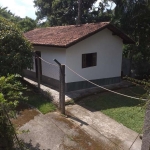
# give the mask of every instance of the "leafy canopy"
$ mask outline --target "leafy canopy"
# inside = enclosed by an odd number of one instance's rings
[[[26,32],[35,28],[36,28],[37,25],[36,22],[37,24],[36,20],[32,19],[28,17],[22,18],[13,14],[10,10],[7,10],[7,7],[1,7],[0,5],[0,17],[2,17],[8,20],[9,21],[13,22],[14,23],[24,32]]]
[[[14,139],[15,129],[12,125],[11,127],[8,118],[14,117],[15,113],[14,108],[15,110],[15,108],[19,102],[19,101],[28,100],[26,99],[28,98],[23,96],[23,91],[26,90],[26,89],[17,78],[13,75],[6,77],[0,77],[0,138],[0,148],[12,150],[18,143],[16,143]]]
[[[50,0],[52,1],[46,0],[34,0],[35,7],[37,8],[37,13],[36,11],[37,19],[38,20],[46,19],[46,23],[43,23],[43,25],[48,26],[48,25],[52,26],[67,25],[76,24],[76,23],[78,16],[78,0]],[[93,4],[98,0],[82,0],[81,3],[81,22],[82,24],[86,23],[104,21],[110,21],[111,17],[111,15],[110,10],[105,9],[108,5],[108,0],[103,0],[103,2],[99,3],[99,4],[98,8],[95,8]]]
[[[149,26],[150,8],[150,3],[146,3],[145,1],[141,1],[129,0],[131,1],[125,0],[113,0],[116,1],[116,6],[115,10],[114,23],[118,26],[119,26],[129,35],[137,41],[137,45],[140,46],[141,42],[140,44],[141,41],[143,45],[145,40],[149,40],[150,27]],[[145,46],[144,48],[146,48]]]
[[[4,75],[5,76],[8,74],[21,74],[23,69],[31,68],[32,66],[32,49],[31,45],[24,37],[21,31],[12,23],[2,18],[0,18],[0,66],[1,70],[0,72],[0,76]]]
[[[133,59],[134,63],[134,69],[136,69],[138,74],[150,74],[150,43],[149,45],[150,37],[150,20],[149,22],[150,14],[150,2],[141,0],[137,1],[133,0],[127,1],[129,0],[112,0],[116,3],[115,14],[113,20],[116,25],[118,26],[126,33],[136,41],[136,45],[131,45],[125,46],[124,52],[124,56],[129,58]]]

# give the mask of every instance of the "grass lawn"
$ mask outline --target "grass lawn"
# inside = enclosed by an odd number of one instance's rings
[[[16,108],[16,110],[18,113],[18,114],[17,118],[15,118],[11,119],[11,121],[16,128],[20,127],[31,120],[35,118],[34,117],[38,115],[40,113],[36,110],[32,108],[34,107],[38,109],[41,113],[45,114],[49,112],[55,111],[56,109],[55,105],[49,100],[44,97],[44,96],[39,93],[37,89],[30,86],[25,84],[27,83],[21,80],[22,83],[24,87],[26,87],[28,88],[22,91],[24,97],[27,97],[28,100],[20,101],[20,102]],[[30,106],[34,106],[32,107]]]
[[[27,99],[29,100],[25,101],[25,102],[33,106],[38,109],[41,113],[45,114],[49,112],[55,111],[56,110],[56,106],[49,100],[47,99],[41,94],[37,91],[38,90],[29,86],[27,86],[27,90],[24,92],[24,96],[29,98]]]
[[[145,109],[142,104],[144,104],[143,101],[132,99],[121,96],[108,92],[103,92],[105,93],[101,93],[84,98],[82,102],[80,102],[84,105],[97,111],[100,111],[117,121],[121,123],[127,127],[139,133],[141,132],[143,126],[145,111]],[[135,86],[135,87],[126,88],[118,90],[117,91],[117,92],[132,96],[138,97],[142,96],[146,92],[143,88]]]

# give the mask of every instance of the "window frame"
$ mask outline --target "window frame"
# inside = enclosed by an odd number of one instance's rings
[[[82,68],[85,68],[97,66],[97,52],[93,52],[95,53],[88,53],[82,54]],[[90,59],[88,58],[91,57],[90,64],[90,65],[86,62],[90,61],[86,59]],[[88,56],[86,55],[92,55],[90,56],[86,57]]]

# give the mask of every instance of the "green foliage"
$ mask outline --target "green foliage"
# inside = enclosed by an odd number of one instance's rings
[[[142,1],[129,0],[131,1],[125,0],[112,0],[116,3],[115,14],[113,20],[114,23],[119,27],[132,38],[135,40],[136,44],[134,45],[129,45],[125,46],[124,52],[124,56],[129,58],[134,61],[133,68],[137,70],[137,74],[139,75],[144,74],[150,74],[150,47],[149,43],[150,39],[150,27],[149,23],[150,13],[150,2],[148,1]]]
[[[10,10],[7,10],[7,7],[1,7],[0,5],[0,17],[2,17],[10,21],[15,23],[21,19],[20,17],[16,16],[12,13],[11,12]]]
[[[150,88],[150,80],[148,76],[146,76],[147,80],[146,79],[142,80],[134,79],[130,77],[125,77],[123,78],[133,83],[134,84],[142,85],[146,87],[146,88]]]
[[[24,32],[26,32],[35,28],[36,28],[36,21],[28,17],[22,18],[13,14],[10,10],[7,10],[7,7],[0,7],[0,17],[4,18],[11,22],[13,22],[17,26]]]
[[[8,125],[8,120],[4,111],[2,108],[2,106],[0,106],[0,138],[1,136],[0,141],[0,149],[13,149],[14,145],[14,140],[13,142],[14,136],[15,131],[14,128]],[[3,98],[0,96],[0,100],[1,102]]]
[[[150,76],[145,76],[145,79],[142,80],[130,78],[131,77],[124,77],[124,79],[129,81],[133,83],[134,84],[138,85],[143,86],[146,91],[148,91],[142,96],[145,96],[147,100],[147,105],[150,101]]]
[[[32,66],[32,53],[31,49],[32,49],[31,45],[24,37],[20,30],[12,23],[2,18],[0,18],[0,67],[1,69],[0,76],[5,76],[9,73],[10,74],[17,74],[15,73],[21,74],[23,69],[31,68]]]
[[[33,106],[38,109],[41,113],[45,114],[49,112],[51,112],[56,110],[56,106],[49,100],[48,100],[41,95],[42,94],[36,93],[35,93],[33,89],[30,89],[31,87],[28,88],[31,90],[28,90],[23,94],[28,97],[28,101],[26,101],[28,104]]]
[[[34,0],[35,7],[37,8],[37,13],[36,11],[37,19],[37,20],[46,19],[46,24],[48,24],[51,26],[67,25],[76,24],[76,21],[78,17],[78,0],[74,1],[70,0],[53,0],[49,1],[45,0]],[[110,21],[111,19],[111,15],[109,14],[112,14],[110,9],[106,9],[106,8],[108,5],[108,0],[105,0],[99,4],[98,8],[94,8],[93,4],[97,1],[95,0],[82,0],[81,7],[81,23],[99,22],[100,21]]]
[[[46,114],[46,113],[55,111],[56,107],[55,105],[41,96],[37,95],[33,95],[35,96],[30,96],[28,101],[26,102],[33,106],[37,108],[41,113]]]
[[[0,77],[0,93],[2,93],[4,97],[5,100],[4,103],[6,102],[11,104],[15,106],[16,106],[18,101],[24,100],[27,99],[23,97],[23,90],[26,90],[26,88],[22,86],[21,82],[19,81],[18,80],[14,75],[11,75],[7,77],[2,76],[4,77]],[[1,102],[2,104],[2,101]]]
[[[34,29],[35,27],[36,29],[36,21],[28,17],[22,19],[18,22],[17,23],[19,28],[24,32],[26,32]]]
[[[10,117],[12,117],[12,113],[17,105],[19,100],[22,100],[27,99],[22,96],[22,91],[25,89],[21,84],[16,78],[14,75],[10,75],[12,76],[4,77],[0,77],[0,138],[0,149],[13,149],[14,147],[15,141],[14,143],[15,135],[15,129],[14,127],[10,125],[9,118]]]
[[[109,116],[115,120],[121,123],[131,129],[137,132],[141,132],[142,130],[144,120],[144,116],[145,110],[142,106],[146,103],[142,101],[129,98],[114,94],[109,92],[105,92],[105,93],[96,94],[83,99],[84,104],[90,108],[94,109],[95,110],[100,111]],[[117,92],[132,96],[139,97],[139,98],[143,96],[146,92],[143,88],[139,87],[129,87],[131,88],[126,88],[118,90],[117,91]]]

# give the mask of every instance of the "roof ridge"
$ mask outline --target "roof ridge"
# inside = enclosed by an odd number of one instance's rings
[[[100,24],[104,23],[102,24],[110,24],[110,22],[96,22],[94,23],[87,23],[78,25],[74,24],[76,25],[68,25],[56,26],[44,27],[36,28],[30,31],[32,31],[38,29],[43,29],[52,28],[56,28],[57,26],[57,28],[70,27],[68,26],[72,27],[70,26],[81,27],[79,26],[94,24],[92,25]]]

